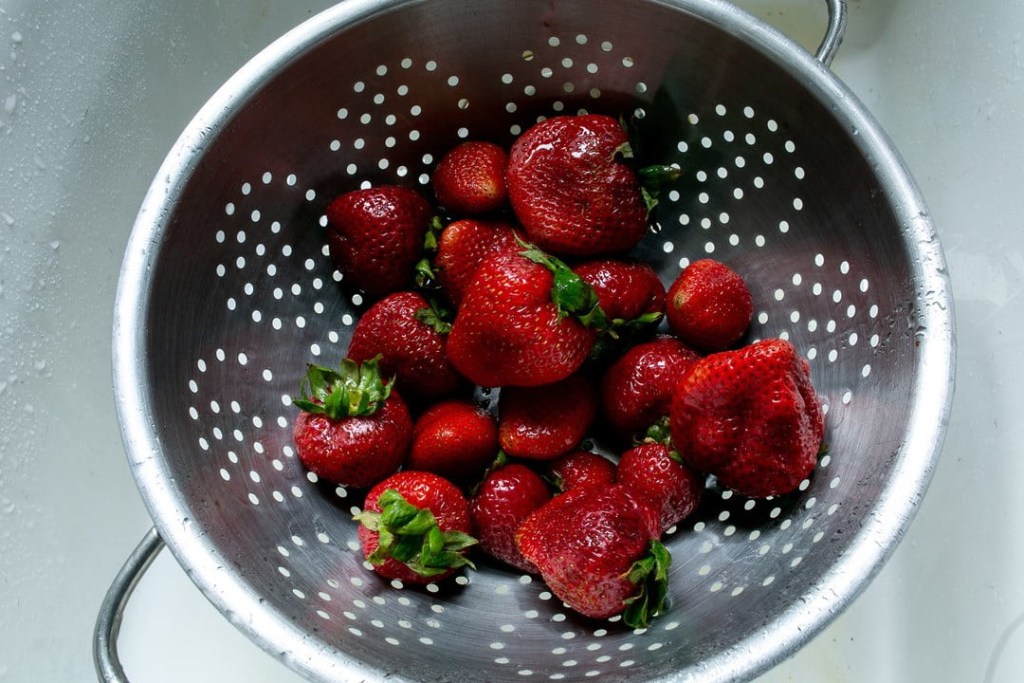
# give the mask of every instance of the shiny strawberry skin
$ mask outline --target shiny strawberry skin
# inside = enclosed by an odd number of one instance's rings
[[[448,338],[447,352],[452,365],[466,378],[483,387],[534,386],[552,383],[568,377],[582,365],[593,344],[596,333],[571,316],[563,316],[552,300],[553,273],[543,266],[517,254],[500,254],[489,257],[478,267],[460,307]]]
[[[473,219],[461,219],[448,224],[441,233],[433,263],[437,279],[448,300],[457,308],[461,303],[467,289],[480,264],[489,256],[504,253],[513,253],[519,250],[512,226],[506,223]]]
[[[674,386],[687,369],[700,358],[699,354],[674,337],[667,335],[659,335],[650,341],[633,346],[609,367],[602,379],[601,386],[601,404],[602,412],[612,430],[621,437],[626,438],[642,433],[661,418],[668,415]]]
[[[581,488],[595,487],[602,488],[609,486],[615,482],[616,472],[616,464],[604,456],[592,452],[581,450],[575,450],[559,457],[548,464],[547,471],[547,477],[561,493]]]
[[[809,366],[788,341],[769,338],[735,350],[710,355],[694,364],[675,387],[671,408],[671,439],[684,461],[697,470],[715,475],[721,485],[748,497],[764,497],[792,492],[814,470],[824,435],[824,419],[819,400],[811,383]]]
[[[509,200],[530,241],[553,254],[583,256],[615,253],[629,250],[643,238],[647,228],[647,210],[636,173],[616,156],[629,139],[617,119],[605,115],[589,114],[585,115],[552,117],[534,125],[517,138],[510,149],[507,180]]]
[[[390,294],[379,300],[363,313],[353,331],[348,350],[348,357],[362,362],[380,355],[380,367],[384,374],[396,377],[396,386],[411,399],[434,399],[452,394],[465,382],[450,364],[446,351],[447,337],[429,324],[417,319],[419,311],[430,310],[430,304],[419,292],[403,291]]]
[[[721,262],[711,259],[702,259],[689,264],[669,287],[666,311],[669,326],[678,337],[694,348],[707,353],[726,350],[739,342],[749,327],[753,313],[752,296],[743,278],[733,270]]]
[[[644,500],[658,509],[662,531],[666,531],[690,515],[699,504],[704,486],[704,477],[671,455],[669,447],[660,443],[643,443],[625,452],[620,458],[616,473],[616,481],[633,491]]]
[[[434,211],[424,197],[413,189],[384,185],[376,187],[351,191],[336,198],[328,205],[326,213],[328,224],[327,237],[330,253],[346,284],[364,291],[368,296],[376,297],[405,288],[412,283],[415,265],[422,253],[424,238]]]
[[[657,274],[651,267],[643,263],[609,259],[590,261],[577,265],[573,269],[582,279],[593,287],[597,295],[601,309],[609,320],[633,320],[645,314],[665,313],[666,291]]]
[[[593,383],[581,374],[551,384],[535,387],[504,387],[500,393],[498,405],[499,442],[503,451],[510,456],[533,460],[551,460],[575,448],[585,437],[597,412],[598,403]]]
[[[468,141],[458,145],[444,155],[433,173],[432,181],[436,199],[441,206],[456,215],[476,215],[496,211],[504,207],[507,200],[505,177],[508,155],[504,149],[496,144],[484,141]]]
[[[470,501],[470,508],[474,531],[482,550],[489,555],[513,567],[535,574],[537,569],[522,556],[515,543],[515,534],[523,520],[551,498],[551,494],[543,479],[534,471],[522,464],[511,463],[490,472]]]
[[[492,415],[470,402],[461,400],[449,400],[432,405],[419,417],[414,426],[410,451],[406,464],[406,468],[433,472],[458,484],[465,485],[476,483],[496,457],[498,450],[498,435],[496,422]]]

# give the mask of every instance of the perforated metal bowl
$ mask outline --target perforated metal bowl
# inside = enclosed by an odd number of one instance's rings
[[[130,465],[157,528],[116,585],[98,629],[101,674],[121,675],[104,650],[117,627],[116,605],[161,537],[197,585],[224,615],[268,651],[310,678],[341,680],[517,681],[734,680],[751,677],[791,653],[821,629],[863,588],[895,547],[927,486],[939,449],[952,390],[953,342],[951,301],[942,255],[927,211],[908,172],[873,119],[826,67],[841,35],[842,2],[829,2],[833,22],[817,58],[738,9],[714,0],[390,2],[350,0],[308,21],[263,51],[215,94],[175,144],[143,203],[124,258],[114,326],[116,396]],[[585,110],[635,117],[644,154],[687,171],[657,209],[658,227],[638,249],[668,284],[688,261],[713,254],[747,276],[755,298],[754,336],[786,336],[806,355],[827,411],[828,453],[796,495],[758,502],[713,489],[696,515],[666,537],[673,556],[669,611],[644,632],[574,616],[536,580],[485,564],[448,585],[413,588],[383,582],[363,565],[350,515],[360,496],[311,480],[294,455],[290,397],[308,361],[336,364],[366,303],[347,289],[325,250],[324,210],[331,197],[367,183],[397,183],[425,189],[438,155],[462,139],[481,138],[507,143],[539,117]]]

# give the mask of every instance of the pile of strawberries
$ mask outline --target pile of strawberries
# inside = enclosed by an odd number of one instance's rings
[[[689,264],[666,288],[653,268],[627,255],[645,236],[658,189],[680,174],[676,167],[635,168],[627,134],[615,117],[591,114],[546,118],[519,135],[508,151],[487,141],[463,142],[443,156],[432,177],[433,203],[414,189],[386,185],[351,191],[334,199],[327,210],[329,247],[345,285],[363,292],[373,302],[354,328],[347,355],[336,370],[310,364],[298,399],[294,438],[299,459],[322,480],[367,491],[358,533],[367,562],[384,577],[420,584],[441,581],[479,556],[539,576],[571,609],[595,619],[619,615],[630,627],[644,626],[664,608],[670,555],[660,538],[695,510],[711,474],[719,485],[754,498],[793,492],[814,468],[823,439],[823,414],[809,378],[809,366],[789,342],[777,338],[745,344],[754,301],[744,279],[725,264],[705,258]],[[613,458],[583,448],[596,441],[605,445]]]

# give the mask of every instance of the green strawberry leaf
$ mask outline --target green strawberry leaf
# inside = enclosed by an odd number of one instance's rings
[[[637,592],[625,601],[626,607],[623,613],[623,622],[632,628],[646,628],[650,623],[651,619],[664,611],[668,584],[668,571],[671,564],[671,556],[668,550],[660,541],[651,539],[648,554],[636,561],[626,575],[627,580],[638,586]]]
[[[368,416],[376,412],[389,398],[394,382],[394,378],[384,383],[378,364],[381,356],[360,363],[347,358],[341,361],[339,369],[335,370],[314,364],[308,364],[306,374],[300,386],[300,396],[292,398],[295,406],[306,412],[325,415],[334,420],[350,417]]]
[[[658,202],[658,197],[663,190],[674,183],[681,177],[683,172],[678,166],[657,164],[644,167],[637,170],[637,174],[642,194],[648,214],[654,209]]]
[[[414,318],[434,329],[438,333],[444,335],[449,333],[452,327],[450,311],[442,307],[435,300],[429,300],[430,306],[427,308],[420,309],[414,313]]]
[[[609,321],[601,309],[595,290],[584,280],[571,270],[566,263],[515,236],[523,250],[520,255],[547,268],[553,275],[551,299],[558,309],[561,319],[571,315],[577,318],[583,325],[597,329],[606,329]]]

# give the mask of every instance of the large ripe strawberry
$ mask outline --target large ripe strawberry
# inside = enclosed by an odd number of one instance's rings
[[[675,387],[671,408],[671,439],[685,462],[698,470],[715,475],[721,485],[746,496],[761,497],[784,494],[793,491],[814,469],[824,434],[824,420],[819,401],[810,379],[809,365],[787,340],[767,339],[736,350],[709,355],[694,364]]]
[[[596,296],[591,288],[562,262],[533,248],[525,248],[522,253],[500,254],[489,257],[478,267],[460,307],[448,339],[448,356],[453,366],[464,376],[483,387],[534,386],[553,383],[574,373],[585,361],[596,336],[595,330],[587,326],[595,323],[595,312],[599,312]]]
[[[416,291],[402,291],[385,296],[365,311],[354,328],[348,351],[348,357],[361,362],[378,356],[381,372],[396,379],[396,386],[410,399],[434,399],[451,394],[464,382],[448,361],[446,350],[447,334],[451,326],[445,319],[445,313]]]
[[[563,493],[575,489],[591,487],[604,488],[614,483],[616,474],[616,464],[604,456],[586,450],[574,450],[548,463],[546,475],[556,489]]]
[[[384,185],[348,192],[334,199],[328,206],[326,214],[328,223],[327,238],[331,256],[342,275],[345,283],[362,290],[372,298],[405,288],[412,283],[415,264],[420,258],[426,233],[433,216],[433,209],[424,197],[414,190],[397,186]]]
[[[752,296],[742,276],[721,262],[711,259],[701,259],[690,264],[684,269],[669,288],[666,313],[670,328],[681,339],[694,348],[704,352],[724,351],[740,341],[750,325],[753,313]]]
[[[610,366],[603,376],[601,386],[601,404],[602,412],[613,432],[624,439],[644,432],[647,428],[668,415],[674,386],[687,368],[699,359],[700,355],[675,338],[667,335],[658,335],[652,340],[633,346]]]
[[[498,432],[496,422],[491,414],[470,402],[463,400],[451,400],[438,403],[429,408],[419,417],[414,426],[411,446],[406,465],[409,469],[429,471],[449,479],[458,484],[467,485],[477,482],[498,454]]]
[[[441,581],[465,566],[474,566],[466,556],[467,549],[476,544],[476,539],[470,536],[471,524],[467,499],[453,483],[433,473],[403,470],[378,483],[368,492],[362,511],[354,517],[360,524],[357,533],[365,558],[382,577],[420,585]]]
[[[300,397],[292,401],[300,410],[293,427],[293,438],[300,461],[320,478],[337,485],[365,488],[373,485],[399,468],[407,455],[412,429],[412,421],[406,405],[398,393],[392,390],[392,383],[384,383],[374,359],[361,364],[345,358],[337,371],[309,364]]]
[[[497,144],[484,141],[466,141],[453,148],[442,157],[432,176],[432,183],[438,203],[447,210],[457,215],[476,215],[496,211],[504,206],[507,198],[505,175],[508,156],[505,150]]]
[[[561,255],[597,255],[626,251],[638,243],[646,233],[648,213],[652,204],[645,197],[638,174],[625,160],[631,155],[627,133],[615,118],[598,114],[554,116],[531,126],[511,145],[507,175],[507,186],[510,203],[530,240],[546,251]]]
[[[551,494],[542,478],[535,472],[522,464],[509,463],[490,471],[471,499],[470,508],[474,532],[479,541],[479,547],[490,556],[524,571],[535,573],[537,569],[522,556],[515,543],[515,534],[521,524],[528,516],[551,498]]]
[[[666,596],[670,556],[668,550],[659,542],[660,528],[658,513],[627,488],[617,484],[603,489],[584,488],[557,495],[533,513],[523,522],[516,535],[517,545],[524,557],[534,564],[551,591],[574,610],[588,617],[605,618],[622,613],[625,624],[635,628],[646,627],[652,618],[663,610]]]
[[[662,531],[666,531],[690,515],[699,504],[704,486],[704,478],[681,461],[679,454],[663,443],[643,443],[623,453],[620,458],[616,473],[616,481],[631,490],[659,511]]]
[[[591,381],[582,375],[575,375],[557,382],[537,387],[503,387],[498,400],[498,429],[501,448],[509,456],[534,460],[551,460],[575,448],[585,437],[597,412],[598,402],[595,389]]]
[[[504,253],[513,253],[519,250],[512,226],[506,223],[471,219],[461,219],[448,224],[437,239],[436,253],[433,258],[433,276],[452,305],[458,308],[479,265],[489,256]]]

